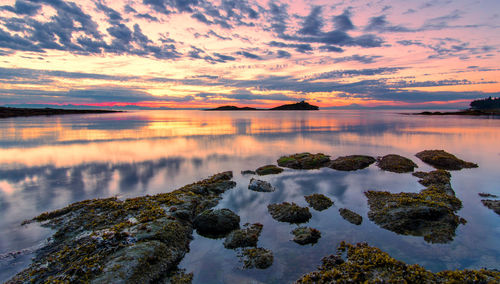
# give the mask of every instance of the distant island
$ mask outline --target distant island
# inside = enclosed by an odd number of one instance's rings
[[[419,115],[469,115],[473,116],[490,115],[500,115],[500,98],[494,98],[490,97],[483,99],[475,100],[470,103],[470,108],[468,109],[456,111],[446,112],[440,112],[438,111],[434,112],[426,111],[414,114]]]
[[[297,103],[291,104],[287,104],[276,107],[269,109],[260,109],[248,107],[225,106],[223,106],[211,109],[205,109],[205,111],[238,111],[259,110],[319,110],[319,106],[312,105],[304,101],[302,101]]]
[[[67,109],[45,108],[22,108],[4,107],[0,107],[0,118],[20,117],[37,116],[43,115],[48,116],[53,115],[76,114],[80,114],[103,113],[109,113],[120,112],[122,111],[106,110],[102,110],[80,109]]]

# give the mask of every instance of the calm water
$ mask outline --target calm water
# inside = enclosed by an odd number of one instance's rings
[[[394,257],[409,263],[418,263],[431,270],[475,268],[500,268],[500,217],[480,203],[479,191],[500,195],[500,119],[465,117],[421,117],[400,115],[396,111],[238,112],[168,111],[157,112],[144,111],[114,114],[0,119],[0,280],[4,281],[28,265],[34,250],[42,245],[52,232],[35,224],[20,226],[21,222],[45,211],[57,209],[81,200],[114,196],[125,198],[170,191],[218,172],[233,170],[237,187],[225,193],[218,207],[231,209],[241,216],[241,224],[259,222],[264,226],[258,246],[273,250],[275,263],[267,270],[243,270],[235,251],[224,249],[221,240],[206,239],[195,234],[190,252],[179,266],[193,273],[195,283],[279,283],[293,281],[319,264],[322,257],[334,252],[340,241],[358,242],[365,241],[388,252]],[[417,192],[422,188],[411,174],[395,174],[381,171],[374,165],[364,170],[346,173],[327,169],[307,171],[286,170],[282,174],[262,177],[278,189],[273,193],[260,193],[247,190],[250,176],[241,176],[240,171],[275,162],[282,155],[305,151],[326,153],[334,158],[341,155],[362,154],[376,156],[394,153],[412,158],[424,172],[432,169],[413,155],[423,149],[444,149],[466,160],[478,163],[480,168],[452,172],[452,186],[464,205],[458,214],[469,222],[458,227],[454,241],[447,244],[429,244],[420,237],[398,235],[379,227],[367,219],[368,207],[363,191],[372,189],[396,192]],[[296,226],[272,220],[266,208],[269,203],[291,201],[307,206],[303,196],[322,192],[335,202],[335,206],[321,212],[311,209],[313,216],[307,225],[319,229],[323,236],[315,246],[301,246],[293,242],[290,231]],[[344,206],[364,216],[361,226],[352,225],[340,217],[337,209]],[[16,257],[8,256],[9,252],[20,252]]]

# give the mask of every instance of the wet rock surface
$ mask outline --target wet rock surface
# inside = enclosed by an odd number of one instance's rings
[[[411,160],[402,156],[394,154],[390,154],[385,156],[377,158],[377,166],[383,170],[398,173],[402,173],[413,172],[418,166]]]
[[[268,205],[268,210],[273,218],[278,221],[282,222],[295,223],[304,223],[308,221],[312,216],[310,212],[308,207],[301,207],[293,203],[284,202],[280,204],[272,204]]]
[[[199,214],[194,220],[193,223],[194,228],[197,230],[197,233],[203,236],[213,238],[223,237],[232,231],[239,228],[240,217],[232,211],[228,209],[209,209]]]
[[[338,248],[336,254],[322,258],[322,264],[317,270],[304,275],[295,283],[498,283],[500,280],[500,271],[482,269],[480,270],[466,270],[442,271],[434,273],[417,264],[410,265],[392,258],[390,255],[376,247],[372,247],[365,243],[359,243],[355,245],[349,244],[342,242]],[[341,257],[345,252],[347,256],[345,259]]]
[[[427,242],[436,243],[446,243],[452,241],[455,235],[455,231],[459,224],[466,221],[455,214],[462,206],[462,202],[455,196],[450,184],[432,183],[429,186],[418,193],[393,193],[377,191],[371,191],[365,192],[370,210],[368,214],[369,219],[384,228],[400,234],[406,235],[423,236]],[[444,177],[446,173],[439,173],[439,176]],[[427,176],[434,172],[430,172]],[[419,173],[420,176],[425,176]]]
[[[295,169],[317,169],[328,166],[330,162],[330,157],[321,153],[314,154],[306,153],[298,153],[292,155],[280,157],[277,162],[279,166],[284,167]]]
[[[244,175],[255,175],[256,173],[255,171],[251,170],[245,170],[241,171],[241,174]]]
[[[313,195],[305,196],[305,199],[310,206],[316,210],[319,211],[325,210],[333,205],[333,201],[329,198],[322,194],[311,194]]]
[[[497,214],[500,215],[500,200],[481,200],[482,204],[492,210]]]
[[[438,169],[449,170],[460,170],[464,168],[475,168],[479,166],[474,163],[465,161],[458,158],[454,155],[447,152],[443,150],[423,150],[415,155],[424,162]]]
[[[177,265],[189,249],[193,229],[191,222],[198,214],[217,204],[221,193],[235,186],[231,172],[224,172],[199,182],[188,185],[169,193],[133,198],[122,201],[116,198],[86,200],[72,204],[60,210],[44,213],[32,220],[44,223],[42,225],[56,230],[51,242],[37,252],[31,265],[6,283],[42,283],[65,282],[78,283],[89,282],[112,283],[147,283],[168,279],[170,274],[177,270]],[[173,214],[179,212],[184,212],[184,218],[178,218]],[[170,210],[173,206],[177,210]]]
[[[427,187],[433,185],[439,187],[445,191],[449,195],[453,196],[456,194],[451,187],[451,175],[448,171],[442,170],[436,170],[429,172],[416,172],[412,174],[412,175],[420,178],[419,183]]]
[[[479,193],[477,194],[481,197],[488,198],[498,198],[498,196],[493,194],[487,193]]]
[[[230,233],[226,238],[224,242],[224,247],[230,249],[245,247],[253,247],[257,246],[258,239],[262,230],[263,225],[259,223],[253,224],[245,224],[243,229],[236,230]]]
[[[293,241],[301,245],[312,244],[318,243],[317,242],[321,236],[321,232],[318,230],[313,228],[307,227],[298,227],[291,232],[294,236],[294,237]]]
[[[278,174],[284,171],[283,170],[283,169],[274,165],[267,165],[257,168],[255,172],[259,175],[263,175]]]
[[[275,189],[269,182],[265,181],[259,180],[252,178],[249,183],[248,188],[248,189],[259,192],[274,192],[275,190]]]
[[[239,255],[243,260],[244,268],[249,269],[254,268],[261,269],[265,269],[269,267],[273,264],[274,257],[272,251],[267,249],[261,248],[247,248],[242,251]]]
[[[340,215],[346,220],[351,223],[356,225],[360,225],[362,222],[362,216],[348,209],[344,208],[340,208],[339,211]]]
[[[372,164],[377,160],[371,156],[359,155],[351,155],[349,156],[339,157],[332,161],[329,166],[330,168],[341,171],[353,171],[362,169],[366,168]]]

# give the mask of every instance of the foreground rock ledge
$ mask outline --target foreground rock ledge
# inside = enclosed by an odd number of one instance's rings
[[[169,193],[133,198],[123,201],[113,198],[88,200],[72,204],[62,209],[42,214],[32,220],[46,223],[42,225],[56,230],[51,242],[37,253],[30,267],[19,273],[6,283],[40,283],[44,282],[79,283],[87,282],[98,283],[150,283],[159,281],[170,282],[169,276],[178,274],[177,265],[188,251],[193,229],[192,224],[193,219],[202,212],[218,204],[221,194],[236,185],[232,180],[232,172],[224,172],[199,182],[188,185]]]
[[[483,269],[479,270],[444,271],[433,273],[429,271],[417,264],[413,265],[409,265],[393,258],[388,254],[375,247],[372,247],[365,243],[359,243],[355,245],[349,244],[342,242],[337,250],[337,254],[328,256],[322,259],[322,264],[317,271],[311,272],[302,276],[296,283],[403,283],[498,283],[500,280],[500,272],[492,270]],[[347,251],[347,257],[345,260],[340,256]]]
[[[414,155],[424,162],[438,169],[447,170],[460,170],[464,168],[476,168],[479,166],[474,163],[465,161],[458,158],[454,155],[447,152],[443,150],[425,150]]]

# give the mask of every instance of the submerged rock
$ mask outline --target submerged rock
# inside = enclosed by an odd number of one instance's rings
[[[244,229],[235,230],[229,234],[224,242],[224,247],[229,249],[233,249],[243,247],[254,247],[257,245],[258,239],[262,230],[263,225],[259,223],[251,224],[246,223]]]
[[[487,193],[478,193],[479,196],[486,198],[498,198],[498,196],[493,194]]]
[[[293,203],[284,202],[280,204],[272,204],[268,205],[268,210],[273,218],[278,221],[282,222],[295,223],[304,223],[308,221],[312,216],[310,212],[308,207],[301,207]]]
[[[329,198],[322,194],[311,194],[313,195],[305,196],[305,199],[309,205],[313,208],[318,211],[321,211],[326,209],[333,205],[333,201]]]
[[[271,192],[275,191],[275,189],[269,182],[265,181],[259,180],[252,178],[250,181],[248,188],[248,189],[259,192]]]
[[[277,162],[279,166],[284,167],[295,169],[317,169],[328,166],[330,162],[330,157],[321,153],[316,154],[304,153],[292,154],[294,155],[284,156],[280,157]]]
[[[465,161],[460,159],[453,155],[443,150],[423,150],[415,155],[424,162],[438,169],[449,170],[459,170],[463,168],[475,168],[479,166],[474,163]]]
[[[414,168],[418,167],[413,161],[407,158],[394,154],[390,154],[385,156],[377,158],[377,166],[383,170],[398,173],[414,172]]]
[[[319,230],[313,228],[307,227],[298,227],[292,231],[292,234],[296,237],[294,237],[293,241],[301,245],[310,244],[315,244],[321,236],[321,234]]]
[[[239,228],[240,217],[232,211],[228,209],[210,209],[203,212],[196,217],[193,222],[193,226],[197,231],[197,233],[203,236],[215,238],[222,237],[226,235],[232,231]]]
[[[343,218],[351,223],[356,225],[360,225],[362,222],[362,216],[348,209],[344,208],[340,208],[339,211],[340,214]]]
[[[239,255],[243,260],[244,268],[248,269],[253,268],[261,269],[265,269],[271,266],[273,262],[273,255],[272,251],[267,249],[261,248],[249,248],[243,250]]]
[[[259,175],[263,175],[278,174],[284,171],[283,170],[283,169],[274,165],[267,165],[257,168],[255,172]]]
[[[255,175],[256,173],[255,171],[249,170],[245,170],[241,171],[241,174],[244,175]]]
[[[217,204],[221,193],[235,186],[231,172],[225,172],[186,186],[169,193],[133,198],[122,201],[116,198],[86,200],[72,204],[62,209],[41,214],[32,221],[44,222],[42,225],[56,230],[51,242],[37,252],[30,266],[12,278],[6,283],[24,283],[63,282],[80,283],[89,282],[112,283],[148,283],[156,281],[163,277],[167,277],[177,269],[177,265],[189,249],[189,243],[192,238],[192,221],[197,214]],[[184,212],[184,218],[179,218],[173,213]]]
[[[495,270],[465,270],[443,271],[434,273],[417,264],[410,265],[395,259],[378,248],[372,247],[365,243],[360,243],[353,245],[342,242],[337,250],[337,254],[328,256],[322,259],[322,264],[317,270],[304,275],[295,283],[498,283],[500,280],[500,272]],[[347,251],[345,261],[341,255]]]
[[[500,200],[481,200],[482,204],[492,210],[496,213],[500,215]]]
[[[329,167],[336,170],[345,171],[353,171],[362,169],[366,168],[372,164],[377,160],[371,156],[359,155],[351,155],[347,156],[339,157],[330,163]]]

